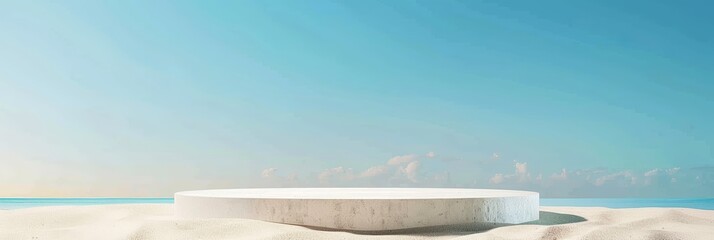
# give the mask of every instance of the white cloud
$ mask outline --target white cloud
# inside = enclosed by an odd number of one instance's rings
[[[653,169],[644,173],[645,178],[643,183],[646,185],[661,183],[668,181],[672,184],[678,180],[674,176],[679,172],[680,168],[675,166],[674,168],[664,169],[665,170],[657,169]]]
[[[493,153],[491,157],[492,160],[498,160],[500,157],[498,153]]]
[[[474,181],[473,187],[495,186],[537,191],[543,196],[554,197],[636,197],[640,196],[647,197],[677,196],[689,194],[696,188],[698,192],[714,194],[714,190],[703,189],[711,186],[703,182],[704,175],[689,168],[680,168],[676,167],[670,168],[648,169],[644,171],[616,170],[605,168],[566,170],[562,169],[544,174],[533,173],[532,165],[530,170],[527,165],[519,163],[517,168],[514,162],[514,171],[510,173],[493,173],[484,179]],[[714,173],[709,173],[710,178],[714,179]]]
[[[631,184],[635,184],[636,177],[630,172],[628,171],[621,171],[623,172],[619,172],[603,176],[596,179],[594,183],[595,186],[602,186],[609,182],[614,181],[618,179],[629,180]]]
[[[352,180],[354,177],[354,175],[351,168],[344,168],[340,166],[341,167],[330,168],[332,169],[327,169],[318,174],[318,178],[321,182],[326,183],[332,180],[335,178],[338,180]]]
[[[505,178],[503,174],[499,173],[498,173],[491,177],[489,181],[490,182],[494,184],[499,184],[503,182],[504,182]]]
[[[410,154],[408,155],[396,156],[388,160],[388,165],[400,165],[406,163],[411,162],[417,159],[418,156],[415,154]]]
[[[299,181],[299,175],[296,173],[295,173],[288,175],[286,178],[286,180],[293,182]]]
[[[519,174],[527,174],[528,170],[527,169],[527,164],[526,162],[522,163],[515,162],[516,173]]]
[[[488,181],[494,184],[498,184],[503,183],[511,179],[515,179],[519,182],[527,182],[531,180],[530,175],[528,171],[527,164],[526,162],[521,163],[514,161],[515,174],[507,174],[497,173]],[[542,181],[542,175],[538,175],[540,176],[535,180]]]
[[[606,168],[580,169],[553,171],[540,173],[535,170],[538,166],[528,166],[531,162],[507,161],[500,164],[484,165],[485,170],[474,174],[468,174],[466,169],[454,172],[453,178],[450,179],[449,171],[454,171],[454,167],[465,167],[454,164],[431,168],[434,164],[444,164],[444,162],[428,160],[437,156],[433,151],[423,154],[410,154],[395,156],[380,164],[357,170],[353,170],[344,166],[329,168],[298,180],[297,174],[285,175],[276,168],[268,168],[261,171],[261,176],[269,180],[264,182],[281,186],[306,186],[315,185],[319,186],[382,187],[450,187],[465,186],[469,184],[474,187],[496,186],[537,191],[541,192],[543,196],[558,197],[663,196],[662,189],[672,192],[685,192],[684,186],[706,187],[704,178],[714,179],[712,174],[705,176],[701,173],[693,174],[689,168],[651,168],[646,171],[614,170]],[[506,168],[510,162],[510,168],[504,172],[488,172],[489,167],[498,167],[504,163]],[[499,158],[498,153],[493,153],[492,159]]]
[[[567,180],[568,178],[568,171],[567,173],[566,169],[562,169],[561,173],[553,173],[555,174],[551,175],[551,179],[556,180]]]
[[[365,178],[369,178],[385,174],[387,172],[388,168],[387,166],[374,166],[369,168],[360,174],[360,177]]]
[[[671,176],[677,174],[679,172],[680,168],[678,167],[673,167],[675,168],[666,169],[665,172],[669,175]]]
[[[659,172],[661,170],[657,169],[653,169],[644,173],[644,176],[649,177],[656,176]]]
[[[657,169],[653,169],[644,173],[644,176],[649,177],[657,176],[658,175],[662,172],[666,173],[667,175],[672,176],[678,173],[680,169],[679,167],[673,167],[675,168],[663,169],[665,170]]]
[[[268,169],[264,169],[261,173],[261,177],[264,178],[270,178],[275,176],[275,172],[277,171],[277,168],[266,168]]]
[[[302,183],[299,177],[298,173],[291,173],[286,176],[278,172],[278,168],[269,168],[262,170],[260,176],[264,180],[255,184],[261,186],[281,187],[292,186],[298,186]]]
[[[421,165],[422,164],[418,161],[411,161],[404,169],[404,171],[408,179],[413,182],[417,182],[418,181],[417,176],[417,172],[419,169]]]
[[[384,178],[386,184],[400,184],[402,187],[411,183],[418,183],[421,177],[419,174],[421,166],[419,159],[419,155],[413,154],[409,154],[394,157],[388,160],[386,165],[379,165],[370,167],[361,172],[356,173],[351,169],[343,167],[337,167],[324,170],[317,175],[317,179],[323,184],[339,185],[350,184],[355,184],[357,185],[369,183],[359,181],[362,180],[372,179],[372,181],[380,179],[379,176],[386,176],[389,172],[394,171],[395,175],[390,178]],[[430,183],[434,180],[443,180],[444,176],[423,176],[425,181]],[[435,157],[436,153],[430,152],[425,155],[427,157]],[[368,182],[373,184],[375,182]]]

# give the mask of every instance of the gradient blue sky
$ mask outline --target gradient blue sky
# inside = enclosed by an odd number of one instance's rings
[[[545,197],[714,197],[714,27],[710,1],[190,1],[0,1],[0,196],[170,196],[174,191],[201,188],[276,186],[381,186],[518,188],[541,191]]]

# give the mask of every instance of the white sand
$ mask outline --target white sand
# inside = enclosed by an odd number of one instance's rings
[[[0,211],[0,239],[5,240],[26,239],[30,240],[97,239],[253,239],[509,239],[714,239],[714,211],[677,208],[654,208],[620,209],[568,207],[541,207],[541,221],[529,224],[497,227],[489,230],[472,231],[437,229],[406,232],[389,235],[372,235],[333,231],[321,231],[299,226],[287,225],[250,220],[238,219],[182,220],[173,218],[172,204],[145,204],[143,205],[114,205],[92,206],[46,207]]]

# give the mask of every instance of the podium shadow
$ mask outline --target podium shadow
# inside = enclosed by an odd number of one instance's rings
[[[469,224],[448,225],[428,227],[379,231],[359,231],[330,229],[304,226],[307,228],[323,231],[339,231],[362,235],[401,235],[424,236],[452,236],[465,235],[488,231],[495,228],[522,225],[543,225],[547,226],[574,223],[586,221],[586,219],[580,216],[546,211],[539,211],[539,220],[518,224],[479,223]]]

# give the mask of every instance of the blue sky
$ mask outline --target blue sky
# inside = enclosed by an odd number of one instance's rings
[[[2,196],[169,196],[175,191],[202,188],[324,186],[469,187],[530,189],[555,197],[714,197],[714,69],[714,32],[708,24],[714,20],[707,10],[714,6],[706,1],[530,1],[233,1],[113,1],[1,1],[0,8],[0,187]]]

